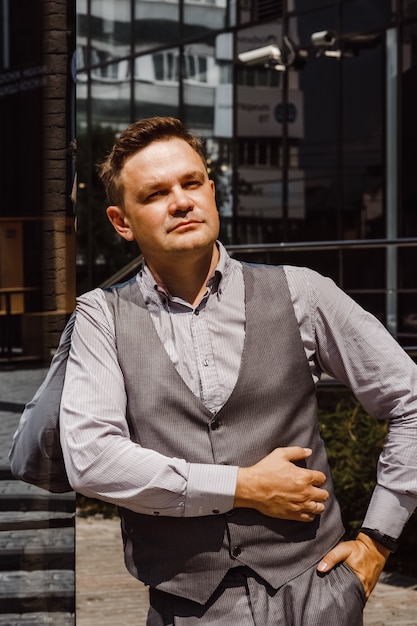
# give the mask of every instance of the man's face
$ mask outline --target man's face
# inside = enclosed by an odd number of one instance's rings
[[[121,173],[121,180],[124,190],[124,207],[109,207],[107,211],[110,220],[120,235],[128,240],[136,240],[145,258],[149,261],[186,251],[211,248],[218,236],[219,228],[219,218],[214,195],[214,183],[209,178],[201,158],[184,140],[174,138],[168,140],[156,141],[127,159]]]

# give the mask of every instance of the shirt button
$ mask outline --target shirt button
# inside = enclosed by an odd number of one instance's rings
[[[199,310],[195,310],[194,313],[195,315],[199,315]]]
[[[212,420],[210,423],[210,429],[214,431],[220,428],[220,423],[216,420]]]
[[[240,555],[242,551],[240,547],[239,546],[235,546],[232,550],[232,555],[235,559],[236,558]]]
[[[203,364],[206,368],[209,364],[209,360],[208,359],[204,359],[203,362]]]

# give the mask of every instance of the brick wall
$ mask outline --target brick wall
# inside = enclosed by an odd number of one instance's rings
[[[70,69],[73,50],[73,37],[72,26],[74,22],[75,4],[74,0],[43,0],[43,11],[44,39],[43,43],[45,78],[43,110],[43,199],[42,288],[43,292],[42,315],[43,358],[48,361],[57,344],[60,333],[70,312],[74,308],[75,294],[75,244],[74,221],[71,215],[71,180],[72,158],[71,151],[74,103],[73,93],[74,87]]]

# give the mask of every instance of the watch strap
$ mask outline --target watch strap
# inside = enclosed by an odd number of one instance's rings
[[[399,544],[397,540],[389,536],[384,534],[376,529],[372,529],[363,527],[358,531],[365,534],[389,550],[393,553],[397,550]]]

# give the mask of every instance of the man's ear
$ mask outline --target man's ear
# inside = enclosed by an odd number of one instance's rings
[[[134,241],[134,236],[130,227],[128,218],[125,213],[120,207],[116,206],[109,206],[106,211],[108,217],[111,223],[118,234],[123,238],[128,241]]]

